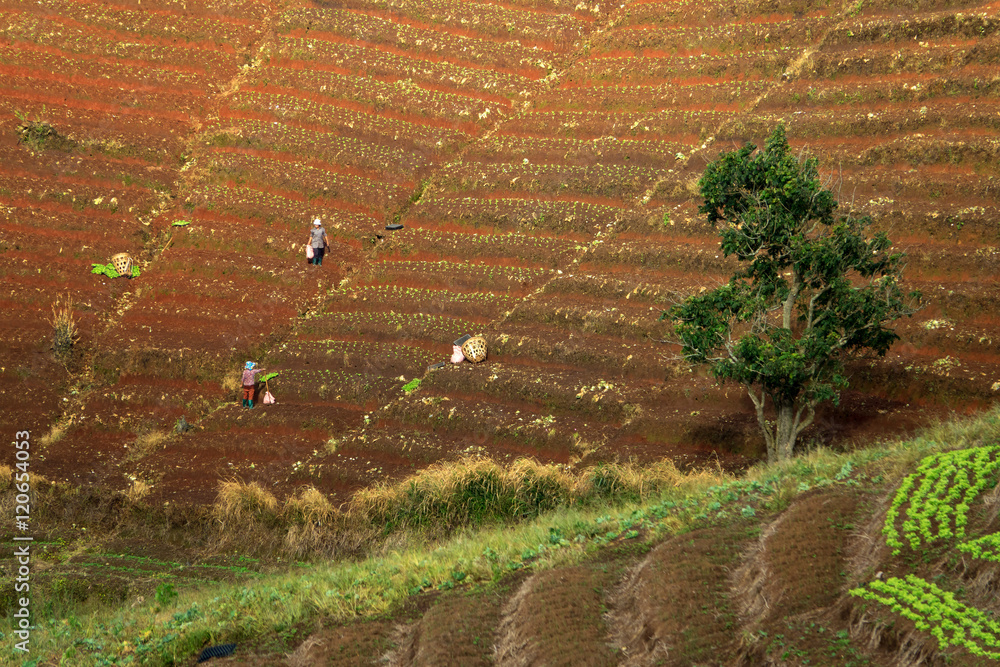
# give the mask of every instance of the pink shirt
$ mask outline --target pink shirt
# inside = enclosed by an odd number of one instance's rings
[[[263,371],[263,369],[248,370],[244,369],[242,377],[242,384],[244,387],[253,386],[256,380],[256,374],[257,374]]]

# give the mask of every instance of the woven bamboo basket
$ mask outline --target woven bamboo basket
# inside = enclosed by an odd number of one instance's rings
[[[132,259],[128,253],[119,253],[111,257],[111,262],[118,273],[122,276],[127,276],[131,275]]]
[[[475,336],[466,341],[461,347],[463,353],[466,358],[475,363],[485,360],[487,355],[487,347],[485,339],[480,336]]]

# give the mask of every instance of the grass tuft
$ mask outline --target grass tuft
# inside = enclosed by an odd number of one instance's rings
[[[216,518],[225,525],[232,527],[256,525],[261,522],[271,522],[276,518],[278,502],[274,495],[265,489],[257,482],[245,483],[238,480],[221,481],[213,511]]]
[[[65,363],[70,357],[73,348],[79,337],[79,332],[74,312],[74,305],[72,297],[68,293],[58,295],[52,305],[52,316],[48,321],[53,328],[53,351],[58,360]]]

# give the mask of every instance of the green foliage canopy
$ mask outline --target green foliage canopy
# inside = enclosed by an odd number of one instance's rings
[[[836,214],[837,202],[832,192],[821,186],[815,158],[801,159],[790,153],[783,126],[777,126],[760,152],[751,142],[738,150],[725,153],[708,166],[698,184],[704,201],[699,210],[713,226],[719,226],[723,254],[739,259],[739,267],[726,285],[690,297],[663,314],[674,322],[684,358],[693,363],[707,365],[716,378],[744,384],[754,402],[771,461],[789,457],[799,434],[812,422],[818,402],[838,399],[840,390],[848,385],[844,370],[845,357],[854,354],[884,355],[899,336],[885,325],[903,315],[912,313],[920,294],[904,295],[898,284],[905,255],[889,252],[892,243],[884,232],[868,236],[871,218]],[[777,417],[773,422],[766,419],[765,404],[769,398]]]

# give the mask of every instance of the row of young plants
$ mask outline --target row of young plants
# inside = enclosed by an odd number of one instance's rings
[[[450,0],[428,0],[415,7],[399,0],[359,0],[347,5],[354,11],[361,13],[379,12],[384,16],[429,24],[430,27],[439,26],[441,31],[456,31],[460,34],[469,34],[482,39],[518,41],[526,46],[536,46],[543,50],[569,50],[593,28],[593,21],[600,13],[599,5],[588,6],[583,2],[519,3],[490,4],[484,3],[471,4]]]
[[[582,195],[605,196],[615,198],[630,199],[643,192],[658,178],[660,170],[623,164],[600,164],[583,166],[570,164],[541,164],[525,163],[522,159],[521,163],[466,163],[454,166],[445,174],[435,180],[435,192],[457,192],[473,190],[504,190],[536,193],[567,194],[578,193]]]
[[[678,25],[649,27],[641,25],[619,26],[589,53],[591,58],[614,57],[623,52],[629,57],[642,57],[643,53],[672,54],[667,57],[686,57],[698,55],[743,55],[783,45],[802,45],[820,37],[831,20],[824,17],[793,18],[767,23],[735,24],[723,22],[700,26]]]
[[[717,55],[705,54],[682,57],[667,57],[659,58],[624,56],[589,61],[576,67],[561,83],[561,87],[619,86],[625,84],[657,84],[661,82],[705,77],[714,78],[726,82],[743,79],[764,78],[773,80],[781,75],[792,61],[804,50],[802,46],[787,46],[757,51],[744,55]]]
[[[276,156],[255,154],[249,151],[208,151],[212,158],[212,165],[214,170],[234,174],[247,173],[256,177],[262,177],[268,185],[287,181],[290,185],[301,184],[300,190],[306,191],[327,185],[331,189],[362,190],[365,198],[373,197],[373,193],[362,189],[375,185],[388,188],[404,187],[408,194],[417,184],[412,180],[406,180],[388,170],[384,173],[370,173],[366,171],[343,169],[339,163],[325,165],[309,156],[290,154]]]
[[[300,127],[293,123],[241,119],[234,122],[240,131],[239,137],[221,132],[211,138],[212,145],[255,148],[285,152],[314,158],[326,162],[375,172],[384,171],[403,178],[413,178],[430,164],[430,160],[418,152],[404,149],[387,143],[378,143],[352,136],[344,136],[335,130],[325,131]]]
[[[82,23],[144,37],[148,36],[174,39],[181,38],[186,42],[225,43],[237,48],[256,40],[260,34],[260,28],[264,13],[259,11],[239,19],[228,16],[195,15],[179,12],[150,11],[141,7],[134,9],[113,5],[75,2],[71,0],[37,0],[37,7],[44,12],[58,15]]]
[[[922,545],[931,545],[940,541],[964,538],[970,508],[975,499],[986,489],[995,486],[1000,475],[1000,446],[988,446],[947,452],[932,456],[922,461],[916,472],[906,477],[898,489],[888,510],[883,530],[883,534],[894,555],[900,555],[905,544],[915,551]],[[897,525],[902,517],[902,531]]]
[[[219,51],[197,50],[171,46],[119,41],[107,36],[97,35],[79,28],[72,28],[40,16],[24,13],[7,15],[7,20],[0,25],[0,36],[15,41],[25,41],[79,55],[98,56],[149,63],[148,67],[169,69],[172,65],[182,66],[185,70],[209,74],[221,78],[236,72],[237,62],[233,55]]]
[[[502,113],[511,106],[472,95],[426,88],[411,80],[381,81],[369,77],[363,78],[329,71],[289,68],[286,62],[264,67],[256,77],[255,82],[321,93],[332,98],[339,98],[381,110],[385,109],[404,110],[409,114],[453,121],[459,119],[492,123],[497,113]]]
[[[472,64],[498,70],[514,68],[538,71],[536,77],[544,76],[551,67],[551,63],[543,49],[525,47],[515,40],[497,41],[478,38],[474,25],[467,35],[411,25],[372,14],[344,10],[311,8],[293,10],[282,15],[276,30],[284,35],[296,30],[328,31],[346,39],[368,42],[375,48],[388,48],[395,52],[413,52],[415,57],[431,55],[451,62]]]
[[[410,260],[380,262],[378,267],[394,273],[400,272],[428,274],[432,275],[441,273],[461,275],[499,281],[520,282],[533,281],[549,276],[555,272],[551,269],[536,268],[515,266],[504,266],[445,260],[433,261]]]
[[[665,108],[675,108],[696,111],[736,111],[775,86],[772,81],[762,79],[719,81],[696,78],[683,81],[674,79],[637,85],[631,84],[616,84],[612,86],[559,88],[549,91],[534,102],[534,111],[553,109],[574,111],[625,112],[639,113]]]
[[[301,194],[308,199],[319,198],[334,198],[375,211],[384,210],[405,201],[413,189],[414,183],[396,183],[381,181],[354,175],[337,173],[311,165],[271,159],[248,154],[226,153],[217,153],[212,156],[210,168],[213,175],[227,177],[241,184],[247,181],[249,188],[256,184],[260,187],[276,188]]]
[[[347,340],[327,338],[319,340],[298,340],[290,342],[282,347],[281,353],[310,359],[325,358],[338,361],[344,358],[355,356],[354,361],[366,364],[366,359],[381,364],[388,360],[399,361],[412,368],[417,375],[422,374],[427,365],[440,360],[441,354],[436,354],[424,349],[402,344],[372,341]]]
[[[429,226],[441,223],[456,224],[476,230],[487,228],[496,233],[513,228],[525,233],[558,233],[567,238],[588,238],[595,232],[613,226],[619,215],[620,209],[577,201],[555,201],[538,198],[463,198],[422,199],[408,212],[408,216],[416,219]]]
[[[415,58],[365,47],[306,38],[277,36],[277,51],[283,56],[302,61],[307,66],[311,63],[322,63],[328,66],[335,65],[345,69],[358,76],[390,76],[394,78],[439,83],[479,91],[486,91],[517,101],[535,85],[535,80],[516,74],[428,59]]]
[[[300,231],[304,221],[318,216],[326,220],[337,220],[341,227],[370,227],[372,223],[381,220],[372,213],[368,214],[336,207],[328,201],[324,202],[300,201],[246,187],[227,187],[205,183],[196,191],[204,203],[204,208],[209,211],[229,212],[238,215],[262,219],[268,224],[278,223],[290,230]]]
[[[341,107],[333,103],[323,103],[288,94],[241,90],[225,103],[227,107],[236,112],[245,112],[252,116],[263,112],[272,114],[277,121],[285,123],[292,121],[315,124],[324,128],[337,129],[341,132],[364,136],[384,136],[407,140],[418,140],[433,146],[454,148],[469,139],[469,135],[462,131],[431,124],[422,124],[416,119],[404,119],[382,116]]]
[[[429,308],[448,309],[458,306],[472,306],[488,307],[492,310],[502,312],[510,309],[521,300],[504,293],[484,292],[458,292],[446,289],[435,289],[415,287],[404,287],[396,285],[370,285],[361,287],[334,291],[348,298],[344,303],[346,308],[357,309],[363,307],[356,299],[366,300],[371,297],[374,308],[376,303],[390,304],[394,308]]]
[[[554,135],[569,135],[579,139],[613,136],[617,137],[632,136],[639,132],[679,133],[691,133],[698,134],[705,125],[716,127],[733,115],[731,111],[709,110],[695,110],[671,107],[650,109],[645,111],[623,110],[569,110],[548,108],[530,111],[508,125],[514,132],[542,137]]]
[[[607,136],[589,139],[560,137],[526,137],[517,135],[516,127],[502,128],[496,133],[496,142],[487,147],[473,147],[468,159],[479,157],[485,161],[509,162],[524,161],[543,163],[552,162],[559,164],[586,159],[604,164],[628,164],[632,161],[642,160],[661,165],[676,162],[678,150],[689,151],[691,146],[674,142],[655,141]]]
[[[350,333],[372,335],[379,333],[421,339],[438,343],[446,346],[461,335],[477,331],[479,326],[473,322],[457,318],[421,313],[412,313],[389,311],[381,312],[339,312],[331,313],[312,319],[304,328],[307,334],[312,331],[341,334]]]
[[[454,255],[480,258],[485,257],[509,257],[512,263],[516,262],[530,264],[539,263],[548,264],[554,268],[560,259],[564,259],[582,249],[578,242],[552,235],[531,234],[523,232],[469,233],[439,231],[421,228],[401,230],[395,234],[401,245],[400,254],[404,256],[411,250],[420,251],[434,252],[441,256]]]
[[[861,588],[851,589],[850,594],[861,599],[878,603],[889,608],[895,613],[913,622],[917,630],[931,634],[937,641],[941,651],[953,646],[963,648],[973,655],[996,660],[1000,659],[1000,624],[992,615],[959,602],[954,594],[912,574],[908,574],[903,579],[892,577],[884,581],[876,580]]]
[[[160,87],[169,90],[200,97],[206,95],[202,75],[176,69],[141,66],[133,62],[110,62],[98,59],[76,57],[37,48],[26,48],[23,43],[12,44],[0,44],[0,55],[6,65],[17,66],[43,73],[59,73],[68,77],[76,75],[102,81],[111,86],[126,89],[138,82],[144,85]]]

